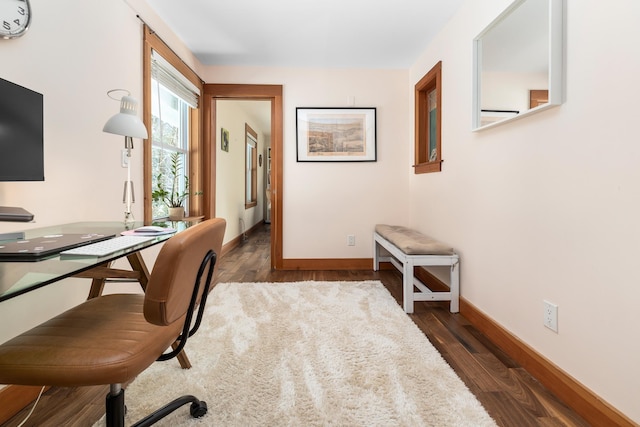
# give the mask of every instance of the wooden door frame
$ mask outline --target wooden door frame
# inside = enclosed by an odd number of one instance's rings
[[[283,110],[282,85],[219,84],[205,84],[203,97],[204,121],[204,141],[203,148],[205,160],[203,194],[204,215],[208,218],[214,217],[216,210],[215,202],[216,196],[215,180],[216,172],[216,151],[217,143],[216,120],[216,100],[244,100],[271,101],[271,158],[272,162],[271,177],[272,183],[271,190],[271,269],[283,269],[282,229],[283,161],[282,151],[283,147]]]

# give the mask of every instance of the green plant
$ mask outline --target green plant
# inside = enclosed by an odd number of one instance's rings
[[[184,182],[184,186],[180,189],[180,182],[182,167],[182,155],[178,152],[171,153],[171,161],[168,174],[170,178],[167,180],[161,172],[156,176],[156,188],[152,193],[152,201],[164,203],[168,208],[177,207],[183,207],[186,199],[191,195],[189,191],[189,177],[183,174]],[[192,195],[201,194],[198,192]],[[168,187],[170,182],[170,189]]]

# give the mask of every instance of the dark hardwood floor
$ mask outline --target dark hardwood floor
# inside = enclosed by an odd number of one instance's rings
[[[427,303],[416,303],[415,313],[410,316],[500,426],[589,426],[585,422],[516,363],[482,335],[461,314],[451,314],[448,310],[448,303],[431,302]],[[325,281],[364,280],[380,280],[397,300],[401,301],[401,275],[394,270],[376,272],[370,271],[270,271],[269,226],[260,229],[251,235],[249,239],[220,259],[216,282],[281,282],[310,280]],[[53,388],[45,393],[25,426],[90,426],[102,416],[104,409],[104,399],[109,387]],[[31,408],[27,408],[2,426],[17,426]]]

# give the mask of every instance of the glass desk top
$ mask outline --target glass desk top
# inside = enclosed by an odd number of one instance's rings
[[[6,300],[91,269],[97,266],[116,259],[121,258],[160,243],[170,238],[173,234],[164,234],[132,247],[112,253],[103,257],[87,257],[71,259],[61,258],[58,253],[37,261],[10,261],[0,260],[0,301]],[[79,222],[75,223],[24,230],[25,238],[32,238],[56,234],[84,233],[113,235],[119,236],[120,232],[144,226],[142,222],[136,223],[126,228],[123,222]],[[155,222],[152,224],[173,228],[180,232],[199,221],[168,221],[166,222]]]

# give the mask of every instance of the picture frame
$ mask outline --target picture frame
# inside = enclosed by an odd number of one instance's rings
[[[229,131],[223,128],[221,128],[221,150],[227,152],[229,152],[229,140],[230,136],[229,135]]]
[[[376,131],[376,107],[359,108],[355,107],[343,108],[319,107],[296,107],[297,162],[377,162]]]

